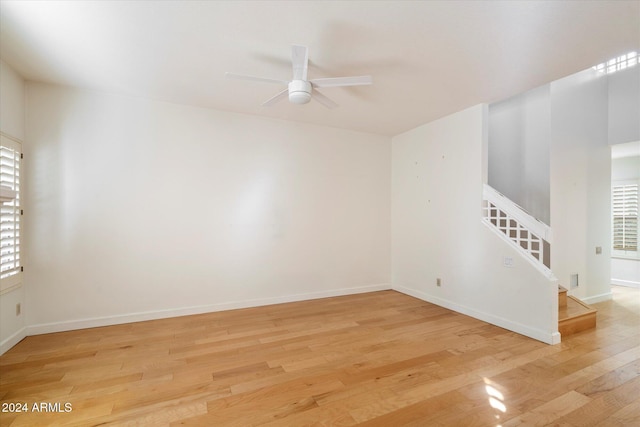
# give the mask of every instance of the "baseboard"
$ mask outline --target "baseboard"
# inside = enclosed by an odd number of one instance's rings
[[[608,292],[606,293],[584,298],[580,297],[579,299],[583,302],[590,305],[591,304],[597,303],[605,301],[611,300],[613,296],[612,292]]]
[[[551,332],[535,329],[519,323],[508,320],[492,314],[479,311],[447,300],[432,296],[416,290],[394,285],[392,288],[397,291],[437,305],[451,310],[506,329],[548,344],[556,344],[560,343],[560,336],[559,331]]]
[[[1,342],[0,345],[0,355],[3,354],[14,346],[27,336],[26,327],[23,327],[15,333]]]
[[[386,290],[391,289],[389,284],[378,284],[367,286],[291,295],[276,297],[229,302],[224,303],[163,310],[142,312],[129,314],[91,318],[31,325],[26,327],[26,336],[106,326],[183,316],[262,306],[292,302],[325,298]]]
[[[611,284],[615,285],[628,287],[635,288],[640,288],[640,282],[619,279],[615,279],[611,278]]]

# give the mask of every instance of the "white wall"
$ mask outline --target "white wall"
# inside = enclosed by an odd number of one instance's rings
[[[550,112],[550,87],[548,84],[489,106],[488,184],[522,207],[533,216],[546,224],[550,224],[550,177],[549,166],[551,133]]]
[[[29,333],[35,333],[112,323],[389,288],[390,267],[390,138],[368,134],[40,84],[27,84],[28,191],[26,201],[30,213],[27,219]]]
[[[640,260],[636,259],[622,258],[613,257],[611,260],[611,280],[612,284],[634,287],[640,287]],[[612,159],[612,165],[611,169],[612,175],[612,181],[624,181],[640,179],[640,156],[633,156],[629,157],[616,158]]]
[[[0,60],[0,131],[16,139],[24,140],[24,81],[20,75],[4,62]],[[24,287],[21,286],[0,296],[0,355],[24,337],[25,319],[26,308],[25,303]],[[16,315],[16,303],[21,305],[22,315]]]
[[[590,69],[551,83],[551,125],[552,133],[551,156],[551,214],[553,234],[553,242],[551,248],[551,267],[562,285],[569,287],[571,274],[579,274],[579,287],[569,292],[590,303],[611,299],[610,282],[611,231],[610,204],[611,155],[608,143],[608,86],[606,77]],[[602,254],[596,254],[596,247],[602,247]]]
[[[18,140],[23,141],[25,132],[24,117],[24,105],[25,83],[22,77],[6,63],[0,60],[0,87],[2,96],[0,96],[0,128],[2,132]]]
[[[518,332],[545,342],[557,342],[557,290],[555,282],[548,280],[526,261],[509,245],[481,223],[482,184],[485,179],[487,110],[486,106],[476,106],[396,136],[392,140],[392,282],[394,289]],[[514,268],[503,267],[504,256],[514,258]],[[442,278],[442,287],[436,287],[436,278]]]
[[[611,283],[615,285],[640,288],[640,260],[623,258],[611,258]]]

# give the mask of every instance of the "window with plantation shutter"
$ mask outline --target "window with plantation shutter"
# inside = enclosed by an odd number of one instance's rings
[[[613,255],[632,256],[638,256],[638,205],[639,187],[638,182],[633,182],[629,183],[617,183],[613,185],[612,192],[612,228],[613,234],[612,238],[613,250]]]
[[[21,280],[20,239],[20,218],[21,214],[20,197],[20,179],[21,145],[18,141],[1,134],[0,139],[0,184],[5,190],[9,189],[8,193],[16,197],[9,201],[2,202],[0,206],[0,292],[4,292],[20,284]]]

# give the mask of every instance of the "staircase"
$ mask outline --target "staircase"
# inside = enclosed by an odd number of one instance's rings
[[[558,330],[562,337],[596,327],[596,316],[597,310],[589,306],[576,298],[567,295],[567,290],[561,286],[558,286]]]
[[[550,258],[549,254],[552,237],[552,231],[550,227],[531,216],[521,207],[491,187],[485,184],[483,190],[483,222],[490,228],[522,254],[523,258],[527,260],[551,281],[557,284],[557,280],[550,268]],[[568,290],[558,285],[558,332],[564,337],[596,326],[596,310],[574,297],[566,295]]]
[[[491,229],[496,231],[498,235],[514,247],[528,261],[545,276],[551,280],[557,280],[550,269],[550,260],[549,253],[552,236],[551,228],[547,225],[533,217],[521,207],[485,183],[483,190],[483,222]]]

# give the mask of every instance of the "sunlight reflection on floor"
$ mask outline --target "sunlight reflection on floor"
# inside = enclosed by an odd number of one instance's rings
[[[485,390],[488,396],[489,405],[493,408],[501,412],[496,414],[495,417],[498,422],[501,418],[500,413],[507,413],[507,408],[504,402],[504,396],[502,392],[498,390],[499,386],[496,383],[485,377],[483,379],[485,383]],[[495,427],[502,427],[499,423]]]

